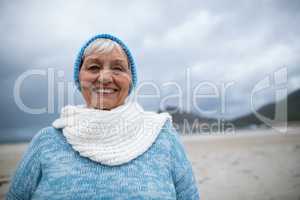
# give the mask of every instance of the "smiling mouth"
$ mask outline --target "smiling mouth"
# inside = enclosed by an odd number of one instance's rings
[[[108,88],[104,88],[96,89],[96,88],[92,90],[94,91],[92,92],[102,95],[109,95],[113,94],[119,90],[115,89]]]

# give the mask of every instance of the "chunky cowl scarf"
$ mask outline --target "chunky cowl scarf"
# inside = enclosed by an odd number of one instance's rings
[[[144,111],[142,107],[136,102],[127,101],[126,103],[116,108],[109,111],[89,108],[84,105],[72,106],[69,105],[63,108],[61,113],[61,117],[53,122],[53,127],[61,130],[68,143],[71,144],[72,148],[82,156],[87,157],[94,161],[111,166],[123,164],[128,162],[136,158],[148,150],[156,139],[166,120],[171,119],[170,115],[166,113],[157,114],[157,113]]]

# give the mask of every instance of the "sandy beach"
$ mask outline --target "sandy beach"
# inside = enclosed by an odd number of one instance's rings
[[[278,133],[272,130],[252,131],[245,131],[241,134],[233,136],[182,136],[182,140],[192,163],[200,191],[202,200],[216,200],[220,199],[227,200],[236,200],[240,199],[247,200],[300,200],[300,127],[290,127],[287,134]],[[4,196],[8,188],[10,176],[14,171],[17,164],[28,144],[7,144],[5,145],[0,145],[0,182],[0,199],[4,199]]]

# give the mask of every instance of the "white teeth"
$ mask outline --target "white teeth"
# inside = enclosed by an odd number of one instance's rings
[[[100,93],[110,94],[114,92],[114,90],[112,89],[97,89],[99,90],[95,90],[95,92]]]

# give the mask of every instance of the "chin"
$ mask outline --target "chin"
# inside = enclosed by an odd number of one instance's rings
[[[119,105],[114,105],[104,104],[98,105],[100,104],[96,105],[92,105],[88,106],[91,107],[95,109],[104,110],[110,110],[117,107]]]

